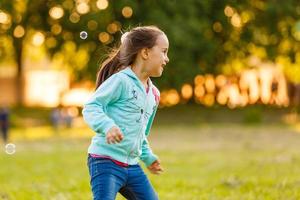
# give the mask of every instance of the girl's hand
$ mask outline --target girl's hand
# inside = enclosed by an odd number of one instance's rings
[[[160,164],[160,162],[161,161],[158,160],[154,161],[151,165],[147,167],[150,172],[157,175],[161,174],[164,170],[163,169]]]
[[[113,144],[121,142],[123,139],[123,135],[121,131],[118,127],[115,126],[110,129],[109,130],[107,133],[106,138],[108,144]]]

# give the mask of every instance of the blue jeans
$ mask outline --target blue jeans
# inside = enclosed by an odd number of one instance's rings
[[[141,165],[131,165],[127,167],[123,167],[119,166],[112,161],[108,159],[102,158],[95,158],[88,155],[88,165],[90,177],[90,182],[92,190],[94,200],[115,200],[116,196],[118,192],[127,199],[132,200],[158,200],[158,197],[147,177],[140,166]]]

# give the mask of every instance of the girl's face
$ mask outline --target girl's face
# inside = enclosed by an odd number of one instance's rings
[[[156,41],[156,45],[154,46],[150,49],[148,49],[148,56],[147,60],[145,60],[146,65],[146,69],[150,77],[159,77],[163,74],[162,73],[165,66],[169,61],[169,59],[167,55],[168,51],[169,45],[168,39],[165,34],[162,34],[158,36]]]

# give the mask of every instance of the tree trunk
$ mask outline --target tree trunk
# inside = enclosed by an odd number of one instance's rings
[[[17,68],[16,85],[16,95],[17,101],[16,101],[18,106],[22,106],[24,102],[24,82],[23,77],[24,77],[23,73],[22,58],[23,45],[23,41],[24,40],[15,38],[14,40],[14,44],[16,55]]]

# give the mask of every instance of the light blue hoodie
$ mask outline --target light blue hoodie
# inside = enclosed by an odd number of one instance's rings
[[[88,149],[88,153],[109,156],[114,159],[130,165],[137,164],[140,158],[148,167],[157,159],[157,156],[153,154],[148,142],[147,137],[150,131],[158,105],[159,92],[149,79],[149,90],[148,94],[142,83],[131,69],[130,66],[119,72],[114,74],[101,84],[84,106],[82,113],[85,121],[96,133]],[[120,143],[112,144],[108,144],[106,141],[106,135],[109,129],[114,126],[118,126],[123,134],[123,139]]]

